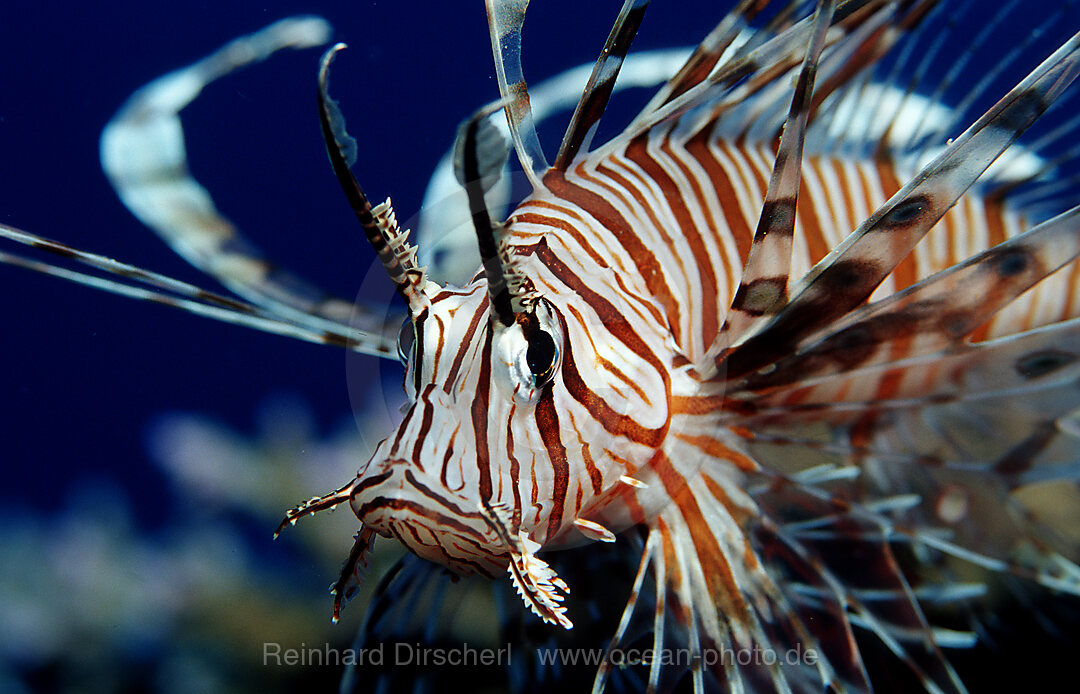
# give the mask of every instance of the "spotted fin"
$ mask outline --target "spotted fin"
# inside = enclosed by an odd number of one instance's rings
[[[720,366],[729,380],[743,377],[791,353],[801,340],[844,316],[863,302],[927,232],[1010,144],[1031,125],[1080,72],[1080,36],[1074,36],[964,133],[949,148],[887,202],[798,283],[790,302],[774,317],[762,321],[761,328],[733,347]]]
[[[760,217],[740,284],[716,345],[723,345],[724,334],[737,335],[753,320],[786,304],[796,217],[796,208],[800,185],[806,128],[810,113],[818,62],[835,8],[835,2],[820,3],[815,16],[814,30],[798,78]]]
[[[829,326],[825,333],[799,344],[793,354],[782,358],[765,373],[749,374],[736,388],[757,392],[842,371],[847,373],[896,358],[889,355],[901,353],[908,359],[952,346],[959,347],[960,343],[1016,298],[1047,277],[1080,257],[1080,208],[1073,209],[895,294],[856,310]]]

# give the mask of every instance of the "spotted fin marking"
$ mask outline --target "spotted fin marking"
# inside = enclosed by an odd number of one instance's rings
[[[737,335],[754,319],[768,312],[773,312],[786,303],[796,216],[796,206],[799,193],[806,130],[812,102],[818,60],[824,47],[825,36],[833,17],[836,2],[821,2],[817,7],[811,40],[798,77],[763,207],[740,284],[720,334]]]
[[[1080,397],[1075,388],[1080,358],[1080,321],[1075,319],[1017,335],[912,359],[834,375],[796,389],[781,389],[761,399],[774,404],[746,420],[747,446],[758,460],[832,457],[854,475],[835,476],[834,480],[864,478],[839,498],[821,490],[821,481],[770,480],[762,488],[769,493],[785,487],[840,513],[878,518],[887,524],[892,538],[999,573],[1015,576],[1065,593],[1080,594],[1080,547],[1032,502],[1057,483],[1073,488],[1080,466],[1076,458]],[[917,504],[892,509],[899,514],[887,518],[874,509],[879,499],[900,492],[919,500]],[[800,426],[827,422],[836,435],[822,439],[799,434]],[[893,374],[891,396],[868,393],[863,384],[884,382],[883,373]],[[808,526],[795,530],[801,540],[836,535],[836,531]],[[770,502],[757,491],[754,498],[768,510]]]
[[[897,293],[856,310],[830,326],[824,336],[804,341],[793,355],[780,359],[769,373],[750,375],[737,387],[757,392],[838,372],[850,373],[852,368],[864,368],[892,359],[894,345],[903,345],[903,353],[909,358],[941,349],[961,341],[1021,294],[1080,256],[1080,207],[1077,207]]]
[[[741,378],[791,353],[798,342],[840,318],[863,302],[940,218],[1006,148],[1039,117],[1080,72],[1080,34],[1068,41],[956,140],[952,145],[898,192],[810,272],[793,293],[792,300],[778,315],[762,322],[762,328],[734,347],[724,359],[727,379]]]
[[[1015,43],[1010,50],[994,61],[993,66],[985,71],[951,111],[951,118],[942,121],[938,127],[931,129],[925,120],[921,120],[912,133],[911,144],[923,143],[918,157],[925,156],[930,147],[942,141],[945,137],[963,124],[960,120],[979,96],[986,92],[990,85],[1036,41],[1055,25],[1060,25],[1071,1],[1059,4],[1040,24],[1027,33],[1023,40]],[[1011,21],[1010,14],[1026,4],[1014,0],[994,13],[977,36],[963,42],[965,49],[963,54],[953,62],[948,72],[942,77],[936,90],[929,98],[933,101],[941,101],[949,88],[959,76],[964,66],[973,58],[975,53],[985,42],[991,31],[997,24]]]

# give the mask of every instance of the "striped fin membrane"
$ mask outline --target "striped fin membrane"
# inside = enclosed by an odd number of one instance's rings
[[[1052,219],[894,295],[855,310],[829,327],[829,331],[818,339],[806,340],[795,353],[779,360],[769,373],[748,375],[745,387],[756,391],[808,380],[838,369],[865,368],[888,359],[889,344],[904,340],[911,356],[937,350],[961,341],[1005,306],[1043,279],[1080,256],[1080,208],[1074,208]]]
[[[903,188],[802,280],[790,302],[757,333],[747,338],[723,358],[728,380],[743,377],[797,350],[798,343],[860,305],[942,216],[1008,146],[1016,140],[1070,84],[1080,69],[1080,36],[1074,36],[950,145],[948,149]]]
[[[102,165],[123,203],[186,260],[219,281],[244,300],[230,299],[123,263],[72,248],[6,225],[0,228],[0,236],[69,259],[122,280],[95,276],[9,253],[0,256],[1,261],[121,295],[160,303],[215,319],[312,342],[330,344],[385,358],[394,357],[396,331],[400,321],[332,296],[268,261],[216,208],[208,192],[188,174],[179,112],[209,83],[284,48],[306,48],[325,42],[331,29],[323,19],[302,16],[277,22],[258,32],[235,40],[206,58],[151,82],[134,94],[103,130],[101,144]]]
[[[746,429],[748,441],[841,451],[848,462],[874,458],[906,465],[990,472],[1013,487],[1042,479],[1076,479],[1075,446],[1062,436],[1062,418],[1074,412],[1080,402],[1062,389],[1075,378],[1074,320],[1056,324],[1025,335],[971,345],[964,340],[1023,293],[1077,257],[1075,208],[877,303],[866,305],[869,294],[1005,149],[1067,88],[1077,72],[1075,36],[949,147],[794,288],[791,302],[781,295],[742,322],[740,342],[713,346],[714,372],[727,379],[727,393],[747,402],[747,409],[730,411],[728,421]],[[796,603],[774,597],[776,604],[821,620],[820,610],[840,606],[834,613],[838,627],[850,634],[850,624],[870,630],[911,669],[929,691],[963,691],[963,687],[937,645],[968,646],[974,636],[930,627],[917,605],[928,593],[908,587],[889,545],[898,539],[966,559],[982,567],[1074,593],[1078,590],[1064,555],[1046,551],[1044,565],[1033,565],[970,549],[978,541],[950,542],[936,533],[940,518],[902,527],[888,521],[889,514],[909,512],[923,497],[916,493],[892,508],[883,502],[859,506],[815,489],[815,484],[763,472],[805,505],[820,504],[821,538],[834,541],[862,537],[876,548],[863,550],[881,572],[875,589],[851,590],[854,580],[805,549],[810,535],[765,523],[773,538],[762,544],[791,547],[790,560],[824,581]],[[927,437],[926,451],[906,440],[879,448],[860,448],[858,442],[805,440],[785,431],[790,424],[825,422],[857,431],[881,409],[950,421],[968,403],[987,399],[997,407],[1011,395],[1023,398],[1025,418],[1015,421],[1021,438],[1008,442],[1003,434],[986,447],[1003,451],[997,458],[959,447],[947,455],[940,439]],[[824,96],[852,79],[836,56],[855,56],[857,65],[869,65],[897,36],[874,37],[863,20],[847,46],[833,39],[837,52],[822,59],[823,72],[833,78],[809,96],[808,112],[824,102]],[[836,671],[821,671],[821,683],[870,688],[858,651],[845,664],[839,644],[830,644],[830,664]],[[842,290],[855,276],[840,272],[848,261],[861,261],[857,247],[881,265],[866,288],[849,298],[832,285],[815,294],[807,288],[834,279]],[[711,101],[689,87],[645,123],[648,128]],[[656,551],[643,557],[638,580],[612,647],[619,646],[647,569],[663,571]],[[907,31],[935,5],[919,3],[905,19],[891,25]],[[870,391],[858,399],[862,381],[900,387],[886,396]],[[933,479],[925,489],[927,502],[948,496],[944,484]],[[748,261],[742,287],[760,276],[761,260]],[[889,28],[894,9],[878,4],[876,23]],[[777,175],[785,163],[779,154],[766,200],[775,200]],[[745,84],[718,103],[732,103],[752,92]],[[697,83],[718,85],[731,74],[723,69]],[[755,52],[787,60],[776,47],[766,42]],[[887,230],[893,238],[859,242],[861,236]],[[891,346],[901,344],[906,360],[889,362]],[[603,690],[607,670],[603,667],[593,691]],[[781,264],[788,253],[758,255]],[[790,114],[783,131],[786,137],[797,123]],[[693,672],[695,691],[703,688],[701,673]],[[771,216],[766,202],[758,230]],[[707,632],[689,635],[691,642],[706,639]],[[914,378],[922,367],[929,370],[920,382]],[[658,675],[653,672],[648,686],[657,687]],[[769,235],[755,234],[755,247]],[[780,152],[791,151],[782,139]]]

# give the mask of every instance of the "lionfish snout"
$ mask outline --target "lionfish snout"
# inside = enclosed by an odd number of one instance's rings
[[[398,458],[390,458],[369,464],[363,476],[358,478],[349,494],[350,507],[366,529],[384,537],[397,539],[418,556],[448,567],[460,574],[478,573],[492,578],[504,571],[508,560],[506,551],[476,502],[450,490],[442,480],[411,461]]]
[[[562,601],[570,589],[536,553],[542,547],[531,539],[505,505],[485,499],[471,499],[449,488],[444,479],[412,461],[395,456],[384,457],[377,453],[351,482],[337,491],[310,500],[289,511],[277,532],[306,515],[347,503],[362,523],[352,550],[332,591],[335,596],[334,619],[338,618],[342,604],[354,595],[375,535],[397,539],[417,556],[442,565],[461,575],[478,573],[491,579],[506,571],[527,607],[547,622],[572,629]]]

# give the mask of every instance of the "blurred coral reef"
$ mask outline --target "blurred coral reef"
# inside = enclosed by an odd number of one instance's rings
[[[134,692],[283,692],[306,688],[335,692],[343,667],[263,664],[265,642],[285,648],[349,648],[363,618],[364,592],[345,610],[341,624],[331,625],[331,600],[325,588],[337,575],[359,522],[347,509],[302,521],[274,542],[270,539],[285,510],[307,497],[336,488],[349,479],[370,452],[351,419],[328,436],[319,437],[309,408],[289,399],[269,401],[258,415],[255,436],[244,436],[204,416],[178,413],[160,416],[147,434],[151,455],[171,482],[156,502],[174,509],[162,528],[140,528],[132,509],[146,502],[112,482],[72,485],[77,491],[55,515],[7,507],[0,518],[0,691],[15,694],[38,691],[91,693]],[[375,577],[398,556],[394,543],[380,543],[373,558]]]

